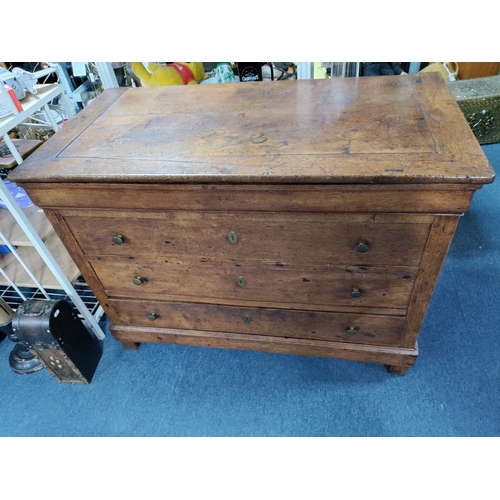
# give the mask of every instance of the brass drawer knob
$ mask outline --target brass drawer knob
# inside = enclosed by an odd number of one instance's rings
[[[114,236],[113,236],[112,240],[114,244],[119,245],[123,244],[125,240],[123,236],[121,235],[116,235]]]
[[[359,241],[357,245],[356,246],[356,251],[360,253],[366,253],[369,249],[369,245],[367,242],[363,241]]]
[[[361,297],[362,293],[358,288],[353,288],[350,294],[352,298],[357,298]]]
[[[228,240],[231,244],[235,244],[238,242],[238,238],[235,232],[234,231],[230,231],[228,234]]]
[[[150,321],[154,321],[156,320],[158,316],[154,313],[149,313],[147,317]]]
[[[238,286],[243,287],[246,285],[246,282],[244,278],[240,276],[240,277],[237,278],[236,282]]]
[[[358,332],[354,326],[351,326],[346,329],[348,335],[353,336],[351,335],[356,335]]]
[[[139,277],[135,277],[132,281],[135,285],[139,285],[138,286],[143,284],[145,280],[144,279],[144,278]]]

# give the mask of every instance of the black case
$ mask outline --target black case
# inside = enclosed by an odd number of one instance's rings
[[[90,383],[102,355],[102,344],[85,326],[74,310],[70,303],[64,300],[47,300],[31,299],[22,303],[15,312],[12,321],[12,331],[40,361],[55,378],[59,382],[86,384]]]

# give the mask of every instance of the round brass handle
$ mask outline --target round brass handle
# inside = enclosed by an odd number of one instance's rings
[[[139,285],[138,286],[143,284],[145,280],[144,279],[144,278],[139,277],[135,277],[132,281],[135,285]]]
[[[150,321],[154,321],[156,320],[158,316],[154,313],[149,313],[148,316],[147,316]]]
[[[361,297],[362,293],[358,288],[353,288],[350,294],[352,298],[357,298]]]
[[[240,276],[240,277],[237,278],[236,282],[238,286],[243,287],[246,285],[246,282],[244,278]]]
[[[359,241],[357,245],[356,246],[356,251],[360,253],[365,253],[370,249],[369,244],[364,241]]]
[[[346,329],[348,335],[353,336],[351,335],[356,335],[358,333],[355,327],[353,326],[351,326]]]
[[[230,231],[228,234],[228,240],[231,244],[235,244],[238,242],[238,238],[235,232],[234,231]]]
[[[113,243],[119,245],[123,244],[125,240],[123,236],[121,235],[114,235],[112,239]]]

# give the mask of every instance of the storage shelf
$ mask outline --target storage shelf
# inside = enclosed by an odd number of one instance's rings
[[[61,285],[49,270],[38,252],[34,249],[31,241],[16,221],[13,215],[8,210],[0,209],[0,230],[9,241],[15,247],[19,255],[42,286],[61,290]],[[43,211],[36,206],[31,206],[22,210],[38,234],[58,263],[69,281],[73,282],[79,275],[79,271],[61,242]],[[0,254],[0,265],[11,280],[18,286],[34,287],[35,284],[13,253]],[[8,281],[0,274],[0,285],[8,285]],[[1,237],[0,244],[5,244]]]
[[[62,289],[61,285],[51,272],[35,248],[26,246],[16,249],[19,255],[39,282],[45,288]],[[70,282],[74,282],[80,274],[78,269],[56,233],[54,232],[44,241],[49,252],[58,263],[61,269]],[[13,254],[5,254],[0,263],[5,272],[14,283],[18,286],[34,287],[35,283],[30,277]],[[0,285],[7,285],[9,284],[2,274],[0,277]]]
[[[99,305],[95,313],[91,312],[75,288],[75,283],[80,275],[78,268],[41,210],[37,206],[21,210],[7,188],[2,183],[0,198],[8,208],[7,212],[0,209],[0,228],[5,238],[12,245],[25,267],[19,261],[13,253],[0,255],[0,265],[7,278],[0,273],[0,288],[7,290],[15,290],[21,298],[24,293],[20,292],[21,288],[28,288],[47,297],[47,290],[64,290],[65,294],[78,310],[84,321],[99,339],[104,339],[105,335],[98,323],[98,318],[102,313],[102,309]],[[19,113],[0,118],[0,135],[19,166],[24,158],[8,134],[10,130],[42,108],[53,131],[58,133],[59,127],[48,104],[58,96],[69,120],[74,116],[75,110],[65,94],[64,86],[60,84],[36,85],[37,95],[28,95],[21,102],[23,109]],[[0,83],[2,92],[0,97],[4,98],[7,94]]]
[[[27,94],[25,98],[20,101],[23,109],[19,114],[13,115],[13,114],[0,118],[0,136],[8,132],[52,100],[64,92],[64,87],[60,84],[41,84],[34,87],[37,89],[37,94]]]
[[[4,209],[0,209],[0,230],[13,246],[33,246],[29,238],[21,228],[9,210]],[[42,240],[45,241],[54,230],[42,210],[35,206],[31,206],[22,210],[31,223]],[[0,239],[0,244],[5,244],[1,237]]]
[[[30,239],[20,226],[12,213],[8,210],[0,209],[0,229],[4,236],[16,249],[21,258],[41,285],[45,288],[62,289],[61,285],[56,277],[52,273],[38,252],[34,247]],[[61,242],[42,210],[35,205],[22,210],[31,225],[56,261],[64,275],[72,282],[79,276],[79,271]],[[0,137],[47,104],[56,97],[63,95],[64,87],[60,84],[35,85],[38,94],[28,94],[21,102],[23,109],[19,114],[5,117],[0,120]],[[36,285],[13,253],[0,254],[0,265],[9,278],[19,287],[32,287]],[[10,283],[0,274],[0,285],[7,285]],[[1,237],[0,244],[6,244]],[[55,123],[54,130],[58,128]]]

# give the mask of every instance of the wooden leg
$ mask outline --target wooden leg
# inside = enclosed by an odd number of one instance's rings
[[[139,348],[140,344],[141,343],[129,341],[120,341],[123,347],[128,350],[136,350]]]
[[[410,367],[409,366],[405,366],[389,365],[387,368],[389,373],[399,375],[406,375]]]

